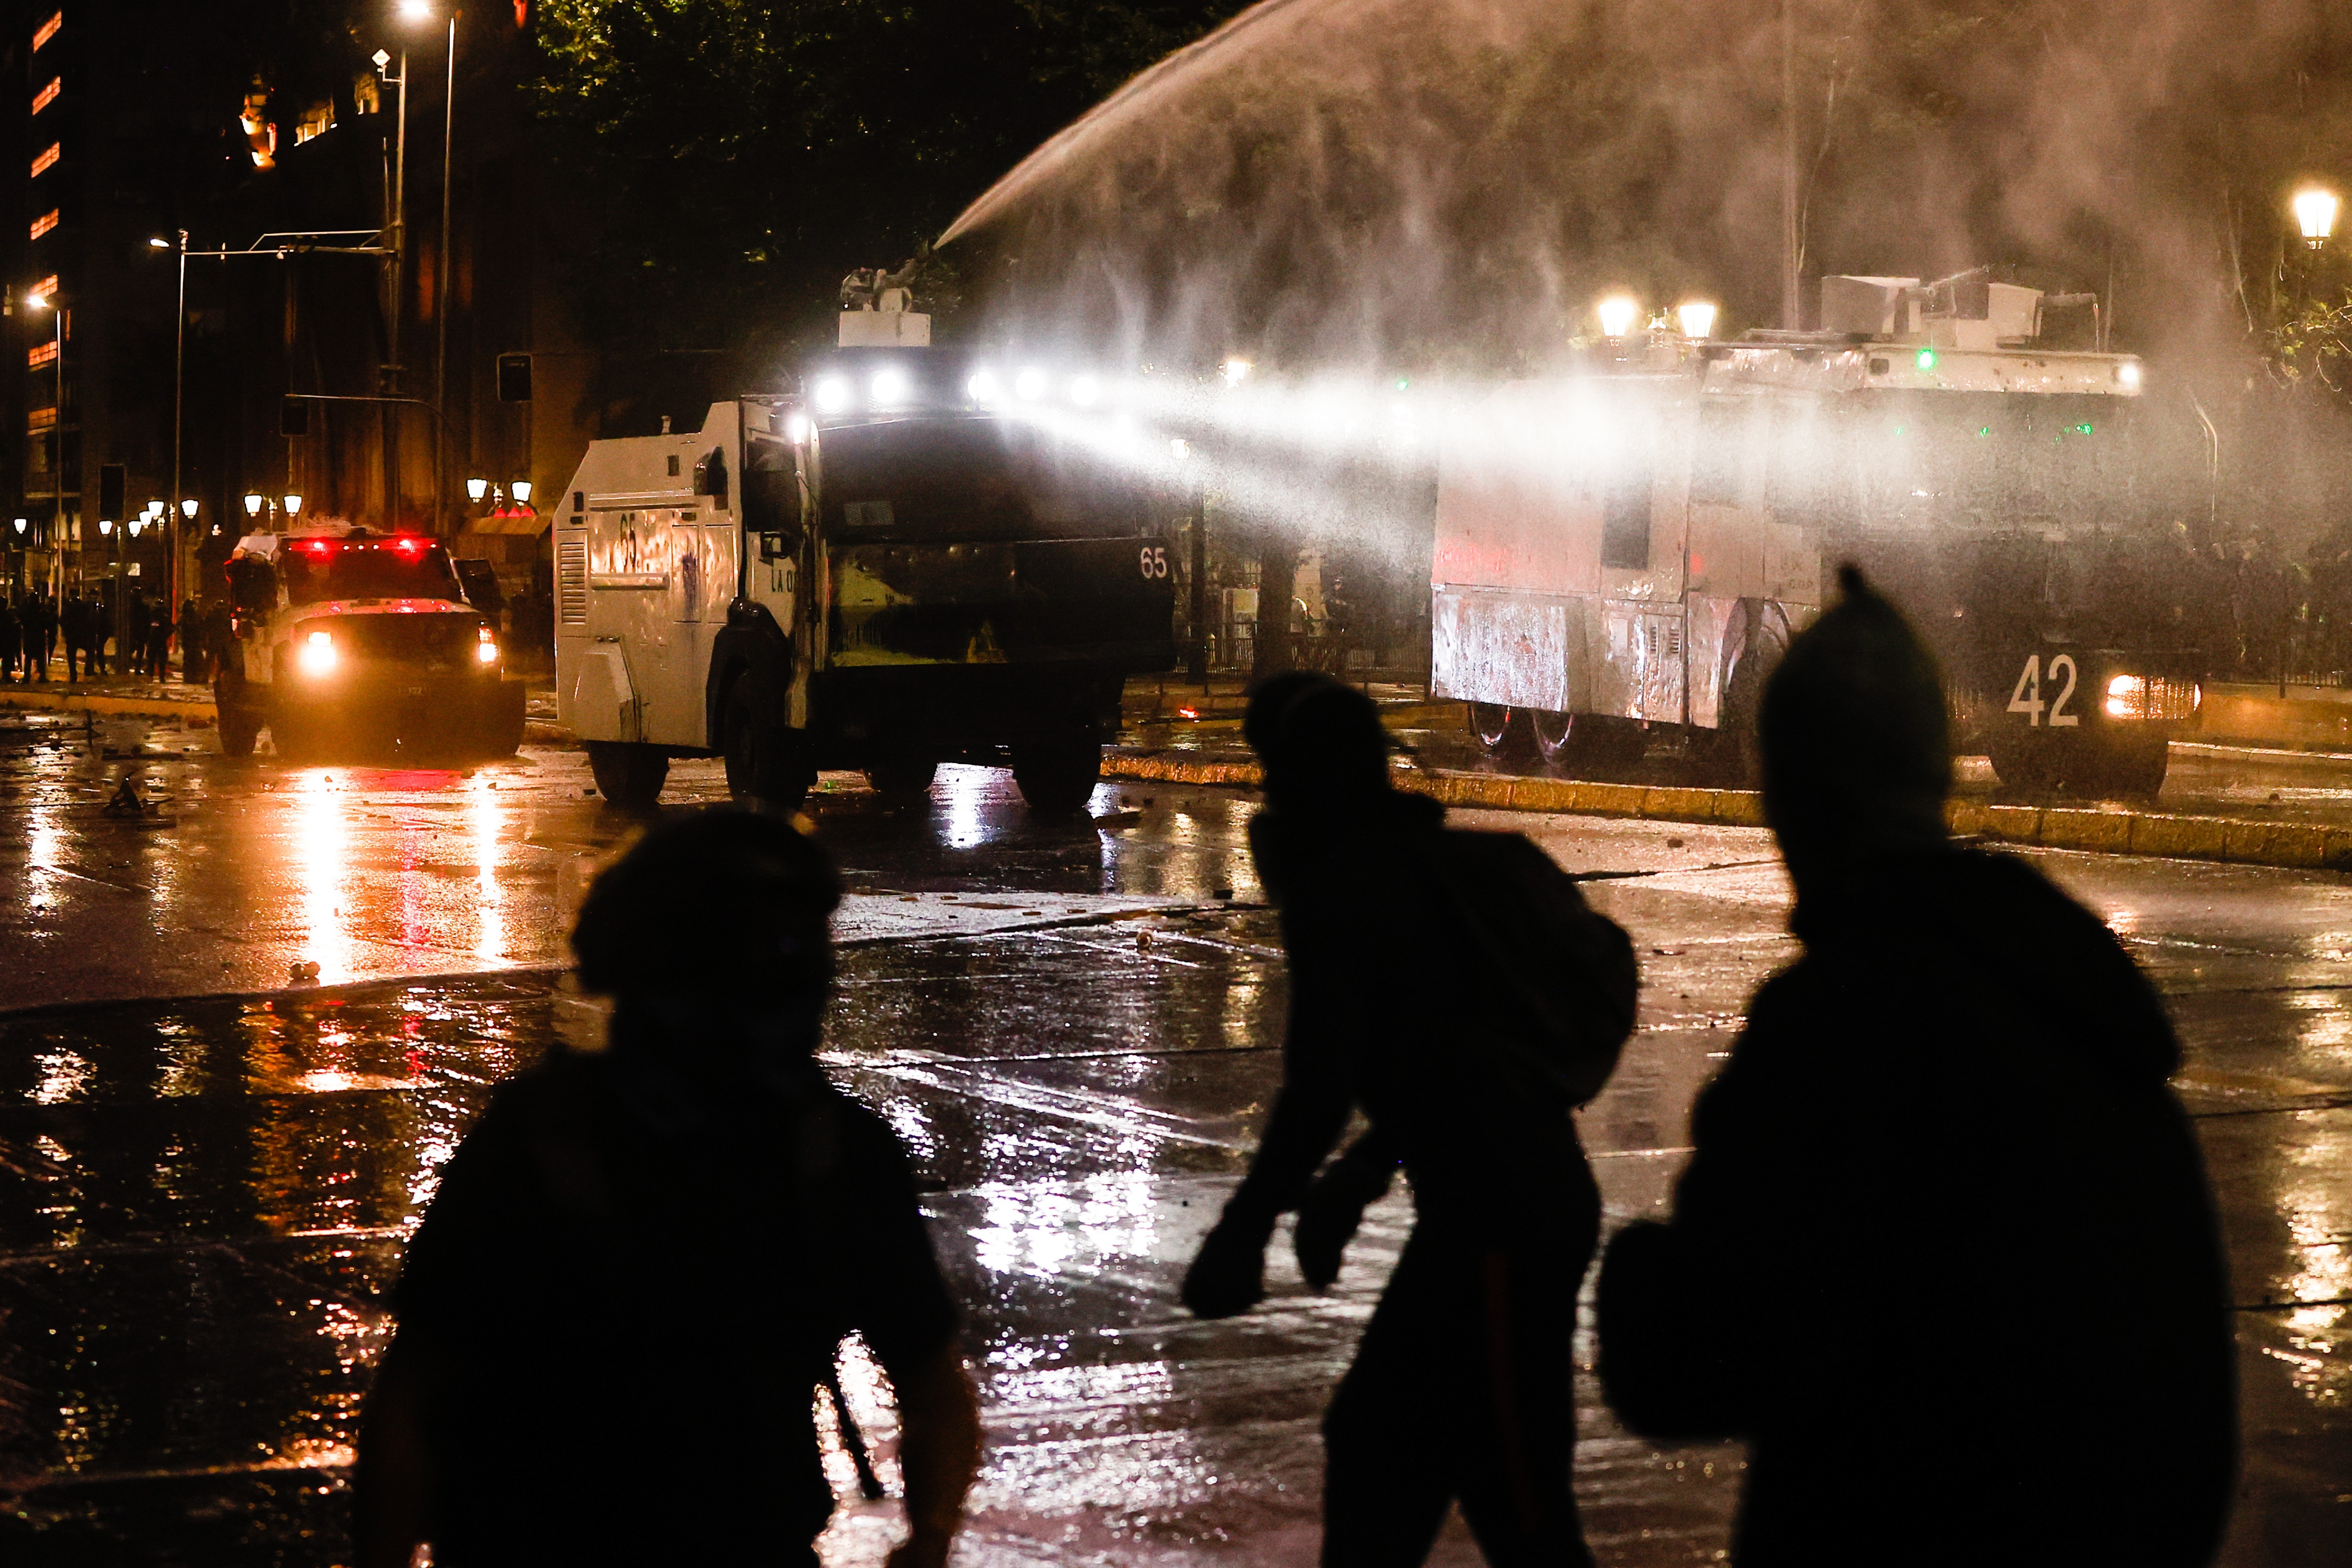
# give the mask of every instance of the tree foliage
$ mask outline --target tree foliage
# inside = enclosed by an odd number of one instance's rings
[[[838,281],[851,268],[902,261],[1024,153],[1138,69],[1235,9],[1229,0],[542,0],[538,68],[527,86],[546,184],[543,192],[590,336],[609,351],[771,349],[821,341],[829,331]],[[953,279],[942,269],[928,304],[951,303]]]

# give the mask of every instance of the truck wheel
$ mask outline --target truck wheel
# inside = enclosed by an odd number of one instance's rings
[[[738,803],[751,808],[789,812],[798,808],[814,781],[814,773],[777,731],[760,720],[764,708],[756,676],[745,673],[730,685],[722,712],[723,757],[730,792]]]
[[[2127,742],[2104,744],[2089,750],[2092,763],[2083,785],[2095,792],[2150,798],[2159,793],[2168,767],[2168,743],[2163,737],[2137,737]]]
[[[1606,715],[1536,712],[1528,715],[1530,730],[1538,751],[1547,763],[1564,767],[1618,769],[1638,766],[1646,752],[1647,734],[1637,722]]]
[[[1033,811],[1048,815],[1069,815],[1084,809],[1100,778],[1102,756],[1099,737],[1092,724],[1017,742],[1013,747],[1012,772],[1025,802]]]
[[[938,763],[930,759],[892,758],[871,761],[864,770],[870,787],[878,794],[897,795],[927,795],[934,781]]]
[[[1717,788],[1755,789],[1761,786],[1762,770],[1759,721],[1764,688],[1788,649],[1785,620],[1776,625],[1773,617],[1758,616],[1722,694],[1717,730],[1695,730],[1693,752],[1702,783]]]
[[[254,752],[262,726],[260,717],[240,700],[242,681],[225,673],[215,679],[214,690],[217,723],[224,754],[235,757],[248,757]]]
[[[2024,735],[2003,735],[1998,731],[1987,741],[1988,754],[1999,784],[2011,789],[2042,794],[2057,787],[2060,773],[2047,748]]]
[[[1475,739],[1490,756],[1524,755],[1529,745],[1529,723],[1527,710],[1502,705],[1474,702],[1467,704],[1469,727]]]
[[[480,752],[488,758],[510,757],[520,749],[525,734],[527,717],[526,690],[520,682],[502,682],[500,691],[480,728]]]
[[[281,712],[270,720],[268,727],[274,751],[280,759],[288,762],[301,763],[313,760],[319,749],[316,735],[296,720]]]
[[[589,763],[600,794],[610,803],[625,809],[646,809],[656,805],[668,771],[669,756],[653,746],[628,742],[590,742],[585,743]]]

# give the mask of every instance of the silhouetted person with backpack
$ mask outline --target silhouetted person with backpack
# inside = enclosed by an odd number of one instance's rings
[[[1625,933],[1587,908],[1571,879],[1524,837],[1445,830],[1437,804],[1389,787],[1386,737],[1370,700],[1324,676],[1288,673],[1254,694],[1244,729],[1264,763],[1265,805],[1249,829],[1259,877],[1280,912],[1292,989],[1282,1083],[1248,1173],[1186,1275],[1183,1301],[1204,1318],[1244,1312],[1263,1296],[1262,1254],[1279,1214],[1304,1205],[1297,1232],[1302,1270],[1318,1289],[1329,1282],[1360,1213],[1402,1163],[1414,1194],[1416,1226],[1327,1415],[1324,1563],[1335,1568],[1422,1563],[1453,1501],[1496,1568],[1589,1563],[1571,1494],[1574,1303],[1598,1235],[1599,1202],[1570,1116],[1604,1081],[1633,1024],[1637,974]],[[1359,1108],[1372,1131],[1318,1181],[1316,1173]]]
[[[2180,1055],[2158,997],[2105,925],[2020,858],[1953,846],[1944,822],[1951,770],[1945,695],[1932,658],[1897,611],[1847,568],[1843,600],[1794,641],[1765,691],[1760,718],[1765,808],[1794,882],[1801,958],[1758,991],[1745,1032],[1694,1108],[1691,1154],[1668,1224],[1637,1223],[1612,1239],[1600,1285],[1601,1370],[1607,1396],[1629,1426],[1654,1438],[1744,1438],[1749,1455],[1731,1559],[1741,1568],[1902,1564],[2186,1568],[2210,1562],[2220,1543],[2233,1479],[2234,1360],[2224,1266],[2197,1142],[2167,1082]]]
[[[504,1085],[446,1167],[392,1297],[399,1325],[366,1402],[354,1500],[361,1568],[399,1568],[426,1541],[437,1564],[803,1564],[834,1510],[811,1410],[843,1337],[858,1331],[896,1387],[910,1538],[889,1560],[893,1568],[940,1568],[980,1451],[976,1399],[904,1154],[884,1121],[833,1089],[814,1060],[833,968],[828,922],[840,883],[822,854],[781,820],[720,811],[658,826],[595,881],[572,936],[583,987],[614,999],[605,1047],[562,1049]]]

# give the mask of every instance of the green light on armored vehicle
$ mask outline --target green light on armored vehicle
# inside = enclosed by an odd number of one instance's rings
[[[1916,354],[1916,361],[1917,369],[1922,372],[1932,372],[1936,370],[1938,361],[1938,357],[1934,347],[1922,347]]]

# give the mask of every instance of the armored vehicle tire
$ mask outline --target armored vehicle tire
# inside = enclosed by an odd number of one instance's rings
[[[1496,704],[1473,702],[1467,704],[1468,724],[1472,735],[1485,752],[1494,756],[1524,755],[1532,746],[1527,710]]]
[[[589,763],[600,794],[611,804],[627,809],[645,809],[656,805],[668,771],[669,756],[654,746],[628,742],[590,742],[586,743]]]
[[[499,693],[498,701],[480,728],[481,751],[487,757],[499,758],[511,756],[520,749],[525,736],[527,722],[526,691],[520,682],[505,682]]]
[[[1637,722],[1604,715],[1532,712],[1528,717],[1537,749],[1547,763],[1571,767],[1627,768],[1640,764],[1646,752],[1647,733]]]
[[[721,717],[724,767],[730,795],[740,804],[756,810],[793,811],[800,805],[814,781],[814,770],[791,751],[791,736],[760,721],[764,704],[755,674],[740,676],[729,689]]]
[[[878,794],[907,795],[928,794],[934,781],[938,764],[931,759],[891,758],[871,761],[864,770],[870,787]]]
[[[1069,815],[1084,809],[1100,778],[1102,756],[1099,739],[1093,727],[1035,737],[1013,745],[1012,772],[1024,800],[1033,811],[1049,815]]]
[[[2121,745],[2110,745],[2100,749],[2101,774],[2105,789],[2126,795],[2153,796],[2159,793],[2168,768],[2168,742],[2160,736]]]
[[[1759,725],[1764,689],[1788,648],[1786,622],[1762,616],[1757,619],[1727,683],[1720,700],[1717,729],[1695,731],[1693,752],[1701,784],[1718,788],[1759,789],[1762,782],[1762,759]]]
[[[254,752],[262,726],[261,716],[241,701],[243,680],[223,672],[214,681],[215,702],[223,753],[234,757],[247,757]]]

